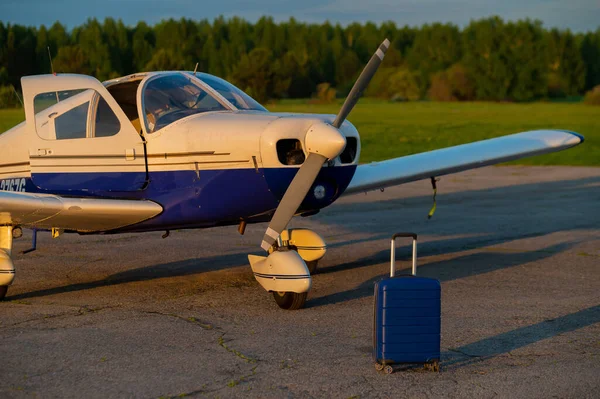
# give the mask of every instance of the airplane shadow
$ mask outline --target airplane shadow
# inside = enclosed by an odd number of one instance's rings
[[[8,296],[7,300],[20,300],[118,285],[164,278],[182,277],[238,267],[247,266],[247,254],[243,252],[204,258],[197,258],[137,268],[110,275],[104,279],[55,287]],[[521,264],[544,258],[568,249],[572,244],[564,243],[533,252],[519,253],[498,253],[494,252],[474,254],[445,261],[419,266],[419,276],[430,277],[445,281],[471,276]],[[312,299],[307,303],[307,307],[314,307],[346,301],[372,295],[374,283],[386,275],[382,275],[375,278],[365,281],[356,288],[330,295]],[[355,261],[328,267],[319,270],[319,274],[327,274],[380,264],[389,260],[389,250],[382,250],[378,254]],[[422,245],[425,249],[420,248],[420,254],[424,256],[430,254],[426,249],[431,248],[433,253],[437,253],[437,243],[446,241],[457,246],[454,251],[450,249],[446,252],[460,251],[465,249],[464,245],[459,238],[449,240],[441,240]],[[481,247],[489,245],[489,241],[483,239]],[[476,249],[479,245],[470,245],[469,248]],[[404,273],[400,269],[399,274]],[[502,241],[495,240],[494,243]]]
[[[438,183],[438,211],[443,210],[443,206],[461,203],[467,199],[472,200],[474,205],[488,197],[502,197],[511,198],[515,201],[525,202],[534,201],[542,201],[547,198],[540,196],[540,191],[546,192],[545,196],[549,195],[556,198],[569,200],[564,194],[571,196],[577,196],[583,193],[586,197],[595,194],[600,196],[600,176],[594,176],[577,179],[520,184],[488,188],[464,190],[444,193],[443,180],[450,177],[442,177],[442,181]],[[369,201],[359,202],[336,202],[322,213],[318,214],[313,218],[327,218],[329,209],[335,209],[335,213],[343,213],[356,210],[368,212],[378,211],[378,208],[395,209],[415,205],[430,207],[432,202],[432,196],[430,195],[378,200],[377,192],[368,193]],[[373,203],[377,203],[377,207],[373,207]],[[362,194],[354,194],[358,197]]]
[[[493,251],[462,256],[448,260],[434,262],[423,265],[418,268],[418,274],[422,277],[436,278],[442,282],[450,281],[513,267],[535,261],[541,260],[571,248],[577,242],[569,242],[553,245],[537,251],[513,253],[497,252]],[[374,295],[374,284],[378,281],[387,276],[387,273],[365,281],[355,288],[312,299],[307,303],[307,307],[315,307],[329,305]],[[380,251],[377,255],[346,264],[332,267],[321,271],[325,273],[334,268],[346,270],[361,267],[366,267],[382,263],[389,259],[389,251]],[[402,269],[398,274],[407,274]]]
[[[336,203],[313,218],[325,224],[338,224],[347,230],[357,232],[363,229],[362,224],[352,224],[352,218],[345,217],[354,213],[384,215],[379,227],[382,233],[367,237],[353,240],[345,240],[328,244],[329,249],[391,238],[392,234],[400,230],[416,231],[420,234],[445,235],[456,234],[467,235],[482,234],[481,225],[460,224],[460,231],[448,231],[448,223],[457,222],[455,205],[473,204],[468,212],[483,218],[492,218],[494,222],[505,222],[505,218],[495,213],[490,200],[494,201],[498,198],[511,198],[515,203],[514,213],[520,216],[520,224],[528,230],[516,238],[541,236],[558,231],[567,231],[577,229],[596,229],[600,224],[600,177],[589,177],[580,179],[525,184],[491,188],[444,193],[443,188],[438,186],[437,211],[431,220],[426,219],[426,215],[432,203],[431,196],[423,196],[377,200],[377,194],[371,194],[372,201]],[[539,213],[548,207],[548,202],[559,203],[551,221],[546,217],[541,221]],[[486,238],[488,245],[493,245],[507,240],[498,231]],[[573,218],[574,203],[577,203],[577,211],[586,216],[578,220]],[[597,201],[573,202],[580,198],[590,199],[596,197]],[[481,241],[481,238],[461,238],[465,243],[469,241]],[[492,231],[496,225],[492,223],[489,227]]]
[[[525,230],[518,233],[500,229],[494,223],[483,231],[481,227],[465,225],[460,232],[452,230],[457,217],[451,216],[437,224],[419,217],[414,232],[439,236],[462,234],[475,236],[432,240],[419,244],[419,255],[429,255],[458,252],[468,249],[475,249],[523,238],[542,236],[558,231],[567,231],[579,229],[596,228],[600,225],[600,213],[597,206],[589,203],[600,203],[600,176],[574,180],[547,182],[443,194],[438,195],[438,213],[443,211],[444,205],[473,203],[473,207],[480,206],[490,199],[501,197],[513,198],[520,203],[515,212],[520,219],[531,219],[524,222]],[[7,300],[17,300],[162,278],[192,275],[247,265],[247,256],[245,252],[166,263],[142,267],[111,275],[104,279],[61,286],[8,296]],[[518,265],[547,257],[555,253],[569,249],[574,243],[562,243],[539,251],[520,253],[500,253],[492,252],[473,254],[446,261],[431,263],[419,268],[419,275],[435,277],[443,281],[460,278]],[[365,202],[336,204],[314,218],[321,223],[331,225],[344,224],[347,231],[361,231],[361,225],[352,225],[352,214],[356,212],[383,212],[390,211],[405,224],[415,222],[415,208],[421,209],[432,200],[427,196],[379,201],[373,196],[373,201]],[[585,205],[577,204],[579,211],[587,216],[577,219],[571,214],[562,214],[558,209],[552,221],[541,220],[535,209],[544,206],[546,199],[564,201],[566,207],[578,198],[588,198],[592,195],[598,195],[598,201],[585,201]],[[373,284],[379,277],[364,282],[356,288],[334,294],[312,299],[307,303],[309,307],[341,302],[372,294]],[[324,274],[379,264],[388,260],[389,252],[387,248],[375,255],[343,264],[321,268],[318,272]],[[334,249],[366,242],[387,239],[397,230],[398,223],[391,220],[380,228],[380,233],[364,239],[338,241],[329,246]],[[400,254],[409,253],[406,247],[397,249]],[[544,197],[540,198],[540,190],[544,190]],[[588,209],[581,206],[596,207]],[[346,220],[351,226],[345,225]]]
[[[419,242],[417,257],[419,258],[436,255],[447,254],[469,250],[477,249],[509,242],[521,239],[533,238],[549,234],[547,233],[532,233],[517,235],[501,236],[494,234],[479,235],[475,237],[463,237],[447,239],[430,240],[425,242]],[[326,274],[370,266],[390,261],[390,250],[388,248],[366,258],[350,262],[321,268],[317,270],[319,274]],[[400,269],[411,261],[410,257],[412,249],[411,245],[397,245],[396,252],[397,260],[396,267]],[[372,240],[377,241],[391,238],[391,234],[378,236]],[[419,265],[419,276],[423,273]]]
[[[567,315],[543,321],[539,323],[523,327],[459,347],[450,349],[442,354],[442,364],[445,370],[456,369],[478,363],[546,339],[565,333],[580,329],[600,322],[600,304]]]
[[[7,300],[18,300],[92,289],[97,288],[164,278],[175,277],[182,277],[237,267],[247,265],[247,253],[236,253],[211,257],[191,259],[137,268],[114,274],[100,280],[78,283],[45,289],[14,295],[7,296]]]

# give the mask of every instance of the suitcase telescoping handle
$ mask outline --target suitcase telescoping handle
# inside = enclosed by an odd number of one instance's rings
[[[392,236],[391,243],[391,256],[390,273],[390,277],[395,277],[395,242],[396,238],[401,237],[413,237],[412,254],[412,275],[416,275],[416,270],[417,264],[416,266],[417,252],[417,233],[397,233]]]

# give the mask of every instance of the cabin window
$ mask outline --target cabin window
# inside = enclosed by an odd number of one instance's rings
[[[35,120],[36,130],[40,137],[47,140],[57,140],[76,139],[113,136],[120,131],[120,122],[104,98],[96,91],[92,89],[83,89],[79,90],[69,90],[38,94],[34,99]]]
[[[72,97],[85,91],[85,89],[78,89],[74,90],[67,90],[51,92],[37,94],[34,99],[34,109],[35,115],[57,104],[58,102],[66,100]]]
[[[59,116],[54,118],[55,130],[55,138],[58,140],[84,138],[87,136],[87,122],[89,106],[89,101],[75,107]]]

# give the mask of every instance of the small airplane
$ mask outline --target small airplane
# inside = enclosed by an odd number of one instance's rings
[[[22,227],[38,230],[51,230],[54,237],[66,232],[85,234],[110,234],[191,229],[237,224],[242,235],[247,224],[269,222],[261,246],[266,256],[247,255],[255,278],[283,309],[298,309],[304,306],[317,263],[326,253],[326,243],[316,232],[306,229],[286,229],[292,217],[314,215],[344,195],[364,192],[535,155],[567,149],[582,143],[583,137],[570,131],[536,130],[359,166],[361,146],[358,130],[346,119],[381,63],[390,43],[386,38],[368,62],[337,115],[272,113],[231,83],[212,75],[187,71],[138,73],[101,83],[93,77],[73,74],[54,74],[23,77],[21,81],[26,121],[0,135],[0,222],[0,299],[4,298],[15,274],[11,253],[14,239],[22,235]]]

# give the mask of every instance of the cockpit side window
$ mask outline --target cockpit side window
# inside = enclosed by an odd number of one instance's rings
[[[93,137],[107,137],[112,136],[116,134],[120,131],[120,123],[117,117],[112,110],[104,98],[100,97],[97,105],[96,110],[94,130]]]
[[[178,120],[191,115],[204,112],[217,111],[225,111],[228,109],[205,90],[192,82],[191,79],[182,75],[176,74],[172,75],[161,76],[149,81],[145,87],[143,95],[144,107],[144,112],[146,116],[146,129],[149,133],[154,132]]]

